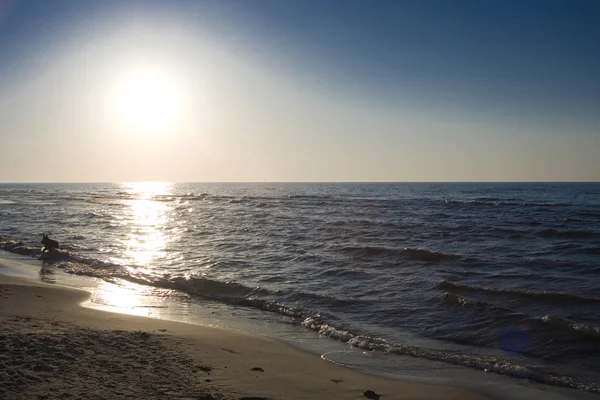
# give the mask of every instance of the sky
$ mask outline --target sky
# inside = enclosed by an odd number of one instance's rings
[[[47,1],[0,1],[0,182],[110,182],[133,181],[250,182],[277,181],[339,182],[348,181],[600,181],[600,23],[600,1],[473,0],[299,0]]]

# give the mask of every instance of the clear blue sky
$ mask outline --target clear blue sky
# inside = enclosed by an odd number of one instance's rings
[[[139,180],[212,181],[600,181],[600,1],[468,1],[242,0],[238,1],[16,1],[0,4],[0,181],[124,181]]]

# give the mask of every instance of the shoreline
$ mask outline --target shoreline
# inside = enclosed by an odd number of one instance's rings
[[[0,285],[7,279],[16,279],[30,286],[80,292],[85,293],[85,299],[76,302],[78,308],[111,315],[110,321],[126,318],[140,318],[148,320],[155,333],[161,324],[182,324],[189,329],[214,329],[227,335],[239,335],[244,338],[251,337],[281,346],[293,352],[340,369],[351,372],[359,377],[367,377],[404,384],[452,388],[468,391],[467,399],[473,398],[563,400],[570,399],[585,400],[597,398],[592,394],[577,390],[551,386],[438,362],[377,352],[363,351],[312,332],[306,332],[284,323],[265,323],[261,316],[242,313],[243,309],[231,309],[227,306],[204,303],[197,304],[160,299],[160,295],[137,293],[140,306],[131,307],[131,294],[138,290],[90,277],[69,274],[58,269],[49,268],[40,261],[12,252],[0,251]],[[115,303],[103,303],[102,293],[110,297],[120,297],[129,307],[119,306]],[[111,323],[94,328],[103,330],[112,329]],[[286,395],[284,398],[312,398]],[[338,398],[367,398],[361,395],[357,397],[333,397]],[[270,399],[282,398],[280,395],[273,395]],[[431,398],[427,395],[412,398]],[[391,396],[386,398],[407,398]]]
[[[241,399],[250,397],[269,399],[310,399],[317,398],[350,399],[367,398],[364,393],[370,390],[380,395],[382,399],[490,399],[484,395],[466,388],[409,382],[371,375],[336,365],[276,340],[216,328],[97,310],[81,306],[90,297],[87,291],[53,286],[21,278],[0,275],[1,344],[4,350],[2,361],[6,367],[0,376],[3,398],[14,399],[38,397],[51,399],[67,394],[92,398],[118,398],[133,394],[137,398],[203,398]],[[77,371],[86,371],[85,379],[79,376],[80,385],[73,385],[73,378],[78,376]],[[140,378],[136,389],[127,389],[129,381]],[[13,342],[22,344],[17,348],[8,345]],[[139,358],[145,355],[151,360]]]
[[[573,362],[561,363],[560,359],[547,361],[540,353],[530,359],[526,351],[544,348],[539,343],[530,348],[527,335],[543,335],[550,340],[549,351],[554,351],[557,329],[560,336],[565,324],[550,324],[534,312],[526,312],[514,321],[505,314],[511,310],[501,308],[500,315],[495,315],[495,301],[479,303],[472,298],[461,296],[462,285],[456,286],[452,279],[427,283],[433,285],[428,306],[420,305],[417,313],[406,314],[409,320],[423,321],[424,336],[412,327],[406,329],[405,322],[393,312],[389,315],[394,324],[373,322],[381,310],[387,314],[387,309],[373,305],[387,300],[381,299],[364,303],[350,299],[345,293],[353,293],[358,287],[338,293],[330,292],[322,299],[312,299],[312,288],[295,293],[294,284],[311,282],[309,277],[294,283],[280,294],[267,283],[263,294],[261,284],[245,284],[234,277],[194,275],[188,277],[178,274],[171,280],[166,263],[166,275],[153,279],[150,274],[140,281],[121,262],[103,261],[96,254],[86,255],[85,249],[74,246],[60,252],[60,257],[49,262],[27,259],[19,269],[38,270],[32,278],[78,288],[92,286],[93,298],[84,305],[118,312],[219,327],[274,338],[327,358],[331,362],[377,375],[428,383],[457,385],[488,393],[502,393],[507,386],[512,393],[530,392],[520,398],[528,399],[546,391],[559,392],[562,398],[579,398],[579,392],[598,393],[598,373],[592,368],[582,368]],[[39,246],[12,236],[0,236],[0,247],[16,254],[27,256],[39,255]],[[455,325],[446,318],[453,313],[471,313],[475,308],[491,326],[472,332],[468,326],[476,323],[469,318]],[[500,342],[515,329],[526,334],[514,344],[516,350],[505,349]],[[441,326],[450,331],[451,336],[470,338],[465,342],[428,334]],[[339,321],[336,317],[342,299],[342,306],[348,302],[355,309]],[[488,292],[487,286],[467,286],[467,290]],[[509,293],[529,295],[529,290],[519,291],[509,287]],[[572,336],[581,336],[582,330],[569,328]],[[595,325],[583,325],[583,329],[595,329]],[[587,340],[574,348],[585,348]],[[441,301],[444,305],[443,312],[437,308]],[[337,271],[351,271],[342,266]],[[153,268],[162,269],[159,262]]]

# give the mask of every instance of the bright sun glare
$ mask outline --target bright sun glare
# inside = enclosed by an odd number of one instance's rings
[[[174,81],[168,74],[158,69],[147,68],[134,71],[124,75],[115,88],[112,103],[116,116],[124,128],[142,133],[152,133],[161,132],[173,127],[177,122],[180,110],[180,94]]]

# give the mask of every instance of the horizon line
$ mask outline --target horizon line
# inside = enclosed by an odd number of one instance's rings
[[[346,181],[174,181],[152,180],[142,180],[138,181],[132,180],[126,180],[122,181],[0,181],[0,184],[112,184],[135,183],[164,183],[181,184],[190,183],[213,184],[306,184],[413,184],[417,183],[440,184],[460,184],[470,183],[474,184],[481,183],[514,183],[600,183],[600,180],[596,181],[573,180],[551,181],[542,180],[538,181],[463,181],[384,181],[386,180],[379,181],[375,180],[371,181],[354,181],[350,180]]]

